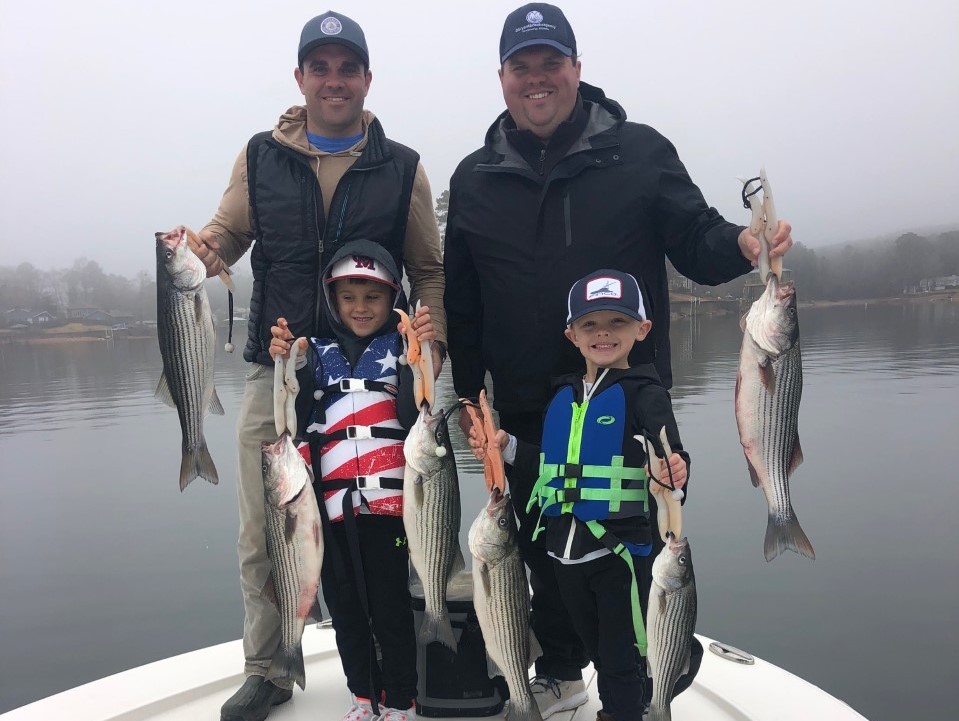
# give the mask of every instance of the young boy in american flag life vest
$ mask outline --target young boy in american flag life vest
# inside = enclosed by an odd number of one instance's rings
[[[403,345],[394,308],[402,308],[406,301],[393,258],[383,246],[361,239],[347,244],[335,254],[323,274],[324,297],[319,300],[332,336],[308,339],[307,353],[299,359],[298,428],[305,429],[304,456],[312,463],[324,526],[325,554],[321,577],[324,597],[330,610],[338,648],[353,702],[343,720],[370,721],[373,717],[393,721],[411,721],[417,684],[414,624],[409,590],[408,552],[402,514],[402,491],[405,462],[402,444],[417,415],[409,366],[402,363]],[[271,356],[288,356],[293,339],[282,317],[272,329]],[[434,340],[435,332],[425,305],[411,319],[419,340]],[[381,651],[381,661],[377,662],[374,637]]]

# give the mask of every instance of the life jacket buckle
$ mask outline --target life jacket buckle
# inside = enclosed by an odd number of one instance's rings
[[[583,471],[583,464],[566,463],[563,468],[563,473],[562,477],[567,479],[574,478],[578,478],[582,477]]]
[[[368,390],[365,379],[348,378],[344,378],[339,381],[339,391],[344,393],[353,392],[359,392]]]
[[[369,440],[373,438],[370,426],[358,426],[352,425],[346,427],[346,436],[348,440]]]

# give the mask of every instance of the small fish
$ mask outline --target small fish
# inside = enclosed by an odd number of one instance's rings
[[[689,546],[687,539],[676,540],[672,533],[668,532],[665,546],[653,562],[651,587],[649,595],[646,626],[648,643],[647,670],[653,685],[648,721],[671,721],[670,703],[677,680],[689,670],[691,647],[697,616],[697,601],[695,580]]]
[[[793,510],[788,479],[803,459],[798,433],[798,415],[803,383],[796,296],[793,282],[780,283],[776,275],[770,272],[765,291],[753,304],[740,323],[744,332],[735,391],[735,411],[740,438],[753,485],[762,488],[767,501],[768,518],[764,544],[765,559],[770,561],[785,550],[791,550],[814,560],[815,553]]]
[[[461,513],[460,493],[455,462],[446,419],[442,410],[433,416],[424,404],[404,444],[406,463],[403,491],[403,517],[412,563],[423,585],[425,609],[418,642],[425,644],[437,641],[455,652],[457,647],[446,604],[446,593],[449,580],[466,566],[459,544]]]
[[[510,699],[507,717],[508,721],[543,721],[529,687],[528,672],[530,664],[542,653],[529,624],[530,606],[528,582],[524,566],[519,554],[516,522],[510,498],[494,485],[487,505],[480,510],[469,531],[469,548],[473,558],[473,602],[488,654],[498,670],[506,680]]]
[[[301,640],[307,617],[321,618],[317,596],[324,551],[320,511],[313,487],[313,474],[291,440],[289,433],[284,432],[275,443],[264,442],[261,448],[264,484],[267,549],[272,569],[264,590],[265,595],[275,602],[281,618],[281,640],[265,678],[292,678],[301,688],[305,688],[305,674]]]
[[[182,434],[179,486],[181,491],[194,479],[199,476],[214,484],[218,484],[218,475],[203,433],[203,420],[207,411],[222,416],[224,412],[213,385],[215,334],[212,314],[204,285],[206,270],[202,262],[189,248],[187,237],[190,231],[182,225],[167,233],[156,233],[157,291],[157,318],[158,338],[163,370],[155,396],[177,410]]]

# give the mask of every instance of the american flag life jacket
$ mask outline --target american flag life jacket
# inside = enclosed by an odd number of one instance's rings
[[[398,421],[396,399],[398,377],[397,362],[403,351],[401,336],[394,332],[375,337],[363,352],[352,370],[335,339],[310,338],[316,361],[313,368],[315,388],[324,391],[314,405],[307,429],[308,439],[316,440],[319,451],[320,485],[330,521],[344,521],[344,506],[350,509],[349,492],[354,515],[358,514],[364,502],[372,514],[402,516],[402,488],[405,469],[404,440],[407,434]]]

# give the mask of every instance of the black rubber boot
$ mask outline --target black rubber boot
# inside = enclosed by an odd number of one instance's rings
[[[264,721],[269,714],[272,707],[287,702],[292,696],[292,689],[283,689],[268,681],[263,676],[251,675],[246,680],[239,690],[225,702],[221,709],[221,721]]]

